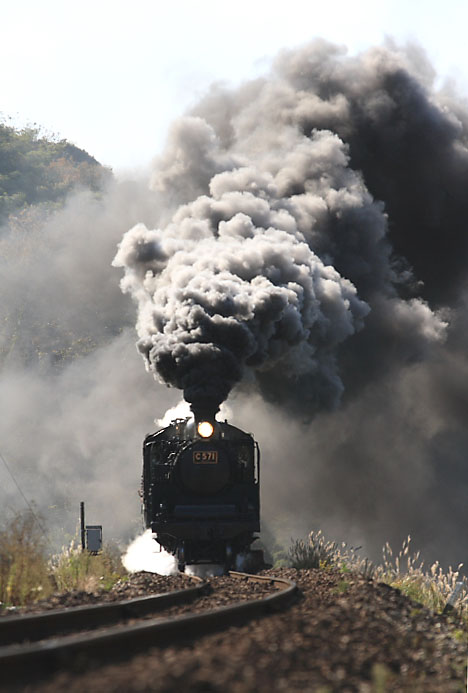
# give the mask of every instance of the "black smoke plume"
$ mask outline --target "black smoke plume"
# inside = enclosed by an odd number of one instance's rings
[[[183,389],[188,401],[210,397],[218,403],[229,396],[240,423],[257,433],[265,452],[264,511],[271,519],[281,507],[283,527],[289,516],[292,530],[319,527],[375,550],[387,539],[397,544],[411,531],[430,556],[459,562],[460,552],[459,528],[468,522],[463,490],[468,482],[464,453],[468,446],[464,424],[468,401],[463,386],[468,331],[464,315],[467,257],[468,111],[448,87],[436,90],[434,73],[422,51],[412,46],[401,49],[390,43],[355,56],[322,40],[301,48],[281,53],[268,76],[232,89],[218,85],[172,129],[166,151],[157,161],[151,186],[166,201],[153,231],[140,223],[125,235],[114,263],[126,269],[121,287],[138,301],[138,346],[150,370],[167,384]]]
[[[385,367],[422,358],[434,344],[444,339],[446,323],[428,304],[437,283],[443,292],[449,289],[446,276],[431,281],[431,245],[426,263],[413,248],[421,244],[422,227],[414,230],[419,240],[410,238],[416,217],[421,225],[436,218],[437,197],[430,194],[431,177],[426,166],[431,155],[451,170],[462,155],[453,118],[434,102],[401,59],[382,49],[351,60],[326,43],[281,56],[271,76],[233,92],[213,92],[191,115],[177,122],[153,179],[154,187],[178,207],[161,227],[151,231],[140,223],[125,236],[113,264],[126,268],[122,288],[138,301],[138,346],[150,368],[167,384],[182,389],[188,402],[207,397],[220,404],[240,380],[258,389],[269,400],[311,413],[336,407],[344,391],[343,380],[361,384]],[[430,197],[431,213],[420,211],[425,197]]]

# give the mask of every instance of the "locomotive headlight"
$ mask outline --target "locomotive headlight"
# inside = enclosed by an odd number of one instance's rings
[[[201,421],[198,425],[197,429],[200,436],[204,438],[210,438],[214,431],[214,427],[213,426],[210,422],[206,421]]]

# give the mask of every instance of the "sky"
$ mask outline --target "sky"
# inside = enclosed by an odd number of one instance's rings
[[[465,48],[465,34],[468,23],[468,4],[463,0],[392,0],[339,0],[324,2],[292,0],[282,4],[260,0],[215,1],[211,0],[178,0],[170,2],[157,0],[85,0],[75,3],[58,0],[9,0],[4,0],[0,28],[0,53],[2,67],[0,82],[0,112],[4,122],[18,126],[36,123],[47,131],[74,143],[120,174],[147,167],[162,148],[171,122],[199,99],[213,82],[238,83],[268,71],[271,60],[283,48],[298,46],[318,36],[344,45],[353,53],[380,43],[389,35],[399,42],[416,41],[425,48],[441,79],[449,78],[456,81],[458,90],[468,95],[468,58]]]

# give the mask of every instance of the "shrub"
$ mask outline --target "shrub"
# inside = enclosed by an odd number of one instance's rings
[[[456,570],[451,567],[444,571],[437,560],[428,570],[424,567],[424,562],[420,560],[420,552],[410,553],[411,536],[408,536],[398,554],[394,558],[392,549],[388,543],[384,546],[382,563],[375,569],[375,578],[401,590],[405,594],[411,598],[436,611],[442,611],[460,578],[460,572],[463,564],[459,564]],[[457,604],[457,609],[464,620],[468,622],[468,595],[466,590]]]
[[[445,572],[437,561],[427,570],[421,560],[419,552],[410,553],[411,537],[408,536],[396,557],[388,543],[383,547],[381,564],[375,564],[358,555],[359,548],[349,547],[345,544],[325,540],[322,531],[310,533],[307,541],[294,540],[288,552],[289,565],[295,568],[321,568],[333,565],[343,572],[352,572],[378,580],[398,589],[412,599],[435,611],[442,612],[460,577],[461,563],[455,571],[451,566]],[[466,587],[456,606],[457,612],[468,625],[468,592]]]
[[[338,545],[336,542],[326,541],[321,531],[309,533],[308,542],[301,540],[290,540],[293,542],[288,552],[288,558],[291,566],[295,568],[302,569],[318,568],[335,563],[338,555]]]

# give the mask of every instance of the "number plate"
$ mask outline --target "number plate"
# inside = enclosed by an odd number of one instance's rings
[[[213,451],[205,450],[203,451],[193,451],[193,464],[218,464],[218,451]]]

